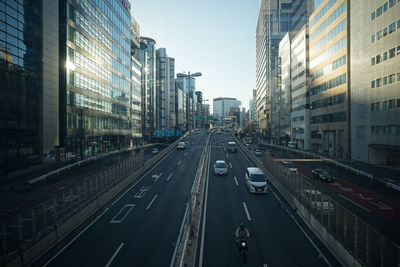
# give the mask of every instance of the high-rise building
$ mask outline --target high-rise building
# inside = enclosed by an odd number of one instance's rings
[[[278,61],[277,61],[279,45],[280,41],[287,32],[291,32],[294,36],[307,22],[308,18],[313,9],[313,0],[284,0],[280,1],[266,0],[262,0],[261,3],[256,31],[256,76],[257,98],[257,110],[258,126],[263,135],[268,136],[267,132],[272,132],[272,126],[271,122],[272,116],[272,79],[276,79],[272,75],[272,71],[276,68]]]
[[[197,98],[196,99],[196,112],[195,117],[197,118],[196,121],[196,128],[204,128],[205,120],[206,119],[204,114],[203,101],[203,95],[201,91],[196,91],[195,94]]]
[[[155,100],[156,94],[156,50],[155,46],[156,42],[152,38],[144,37],[140,37],[140,49],[134,52],[136,58],[138,58],[142,66],[141,83],[141,118],[142,122],[141,126],[143,139],[147,142],[151,141],[154,134],[156,120],[155,122],[156,99]]]
[[[393,0],[388,1],[378,0],[352,0],[350,8],[351,19],[350,28],[351,40],[350,44],[351,102],[351,159],[377,164],[383,164],[395,167],[400,167],[400,67],[400,2]]]
[[[253,122],[251,123],[256,123],[257,121],[257,109],[256,102],[257,100],[256,95],[256,91],[254,88],[253,91],[252,97],[249,101],[249,121]]]
[[[55,150],[59,145],[59,121],[58,112],[59,108],[58,73],[58,22],[59,18],[58,9],[58,1],[44,0],[28,1],[0,1],[0,134],[0,175],[51,159],[54,160]]]
[[[290,116],[291,124],[291,139],[297,143],[299,149],[303,149],[310,150],[310,135],[309,112],[309,99],[307,90],[311,80],[309,76],[309,64],[308,25],[305,25],[296,35],[292,40],[291,45],[291,93],[290,97],[291,107],[291,112]]]
[[[185,105],[184,111],[185,111],[184,119],[185,129],[187,131],[194,128],[194,119],[195,105],[194,101],[195,97],[195,89],[196,87],[195,82],[195,78],[193,77],[181,76],[176,78],[176,83],[178,87],[182,91],[184,95]]]
[[[313,78],[310,88],[310,103],[312,108],[310,112],[311,150],[318,152],[324,152],[332,156],[350,158],[350,120],[349,69],[347,62],[349,57],[349,37],[348,4],[349,0],[324,0],[310,17],[309,27],[310,63],[310,72]]]
[[[156,129],[164,131],[167,130],[174,130],[175,124],[175,62],[174,58],[167,57],[166,48],[159,48],[156,52],[156,75],[157,79],[156,92],[156,112],[155,110],[156,118]]]
[[[220,97],[218,98],[213,99],[213,111],[214,119],[218,119],[219,123],[221,123],[223,118],[227,116],[229,116],[230,108],[235,107],[239,108],[241,104],[242,103],[235,98],[224,97]]]

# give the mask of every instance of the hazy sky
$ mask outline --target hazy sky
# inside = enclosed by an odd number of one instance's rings
[[[204,99],[209,99],[208,103],[212,105],[212,99],[218,97],[234,97],[242,101],[242,106],[248,108],[248,103],[255,85],[255,34],[260,4],[260,0],[130,0],[132,7],[132,14],[139,24],[141,35],[155,39],[157,48],[166,47],[168,57],[175,57],[175,72],[202,72],[203,76],[196,79],[196,90],[202,91]]]

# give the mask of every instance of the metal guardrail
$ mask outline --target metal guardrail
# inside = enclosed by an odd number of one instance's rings
[[[269,154],[263,152],[263,160],[262,164],[239,141],[237,141],[248,157],[258,166],[265,171],[269,173],[269,180],[303,220],[316,235],[336,257],[343,265],[352,266],[400,266],[400,247],[395,244],[387,237],[380,233],[367,223],[323,192],[321,192],[311,184],[300,174],[291,172],[281,164],[273,159]],[[315,201],[310,194],[318,191],[320,194],[320,201]]]

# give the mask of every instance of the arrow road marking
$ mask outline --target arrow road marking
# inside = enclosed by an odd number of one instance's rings
[[[154,178],[154,181],[157,182],[160,177],[163,173],[161,173],[157,175],[157,174],[152,175],[152,178]]]

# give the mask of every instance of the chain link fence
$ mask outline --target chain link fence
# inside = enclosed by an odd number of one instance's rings
[[[309,224],[316,220],[352,255],[364,266],[400,266],[400,248],[387,237],[381,234],[357,216],[342,206],[322,191],[317,189],[299,174],[289,170],[279,161],[275,161],[268,153],[264,153],[263,158],[263,164],[273,175],[270,179],[273,184],[282,192],[288,193],[289,198],[288,202],[297,207],[301,206],[305,211],[308,216],[302,216]]]

